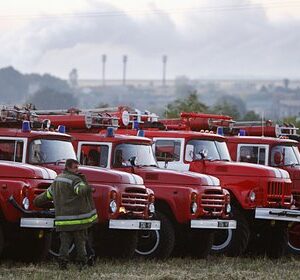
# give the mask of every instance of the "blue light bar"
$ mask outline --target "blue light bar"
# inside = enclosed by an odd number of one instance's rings
[[[109,137],[114,137],[114,128],[112,127],[108,127],[107,129],[106,136]]]
[[[138,130],[137,135],[137,136],[141,137],[145,137],[145,131],[143,130]]]
[[[217,127],[217,134],[220,135],[224,136],[224,132],[223,127]]]
[[[22,126],[22,132],[30,132],[31,131],[30,122],[28,121],[23,121]]]
[[[59,125],[58,128],[58,132],[62,133],[66,133],[66,127],[63,125]]]
[[[138,121],[134,121],[133,124],[133,128],[137,130],[139,129],[139,122]]]
[[[242,136],[246,136],[246,130],[240,129],[239,132],[239,134],[237,135]]]

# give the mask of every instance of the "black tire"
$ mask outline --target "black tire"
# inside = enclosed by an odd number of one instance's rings
[[[246,218],[242,212],[238,208],[233,206],[232,209],[232,218],[237,221],[237,228],[233,230],[229,229],[230,230],[217,230],[214,236],[214,240],[211,252],[215,254],[224,254],[231,257],[241,256],[246,250],[249,242],[250,236],[250,229],[249,224]]]
[[[4,236],[2,228],[2,226],[0,223],[0,257],[2,257],[2,255],[4,248]]]
[[[161,227],[159,231],[140,231],[138,236],[139,236],[137,247],[135,251],[136,256],[139,256],[147,258],[154,258],[165,259],[169,257],[172,253],[174,249],[175,243],[175,232],[173,224],[167,216],[159,212],[156,212],[155,219],[159,219],[161,223]]]
[[[288,229],[288,233],[287,248],[287,252],[294,255],[300,255],[300,223],[292,223],[290,227]]]
[[[188,247],[189,253],[190,253],[192,257],[201,258],[207,258],[211,250],[213,244],[214,238],[214,232],[209,230],[192,230],[189,234]]]
[[[280,225],[276,225],[273,227],[269,227],[265,232],[263,235],[263,241],[265,245],[265,251],[267,256],[271,258],[278,258],[282,257],[285,253],[287,241],[287,228],[285,224],[278,224]]]

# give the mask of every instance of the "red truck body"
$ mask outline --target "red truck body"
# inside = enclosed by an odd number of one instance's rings
[[[247,246],[252,247],[264,248],[268,254],[273,256],[282,254],[285,246],[286,229],[289,221],[297,221],[297,213],[293,210],[289,210],[292,205],[292,197],[291,193],[292,185],[289,175],[285,170],[269,167],[259,167],[252,164],[238,163],[231,162],[225,138],[205,130],[220,123],[231,123],[231,117],[225,116],[217,122],[211,119],[216,115],[210,115],[204,120],[197,114],[183,114],[181,119],[156,121],[146,114],[138,118],[133,114],[132,122],[124,126],[119,132],[123,134],[136,134],[130,127],[138,127],[137,122],[143,130],[144,128],[145,136],[153,139],[155,152],[159,165],[168,169],[187,170],[208,174],[218,177],[222,185],[231,192],[235,212],[238,226],[231,241],[227,239],[219,245],[215,247],[218,252],[226,252],[230,255],[242,254]],[[275,189],[275,185],[281,190],[279,194]],[[273,228],[274,220],[277,224]],[[191,130],[197,130],[202,132],[195,132]],[[257,236],[261,237],[255,242]],[[269,245],[265,244],[268,239]]]
[[[160,214],[169,220],[171,231],[168,226],[167,232],[169,236],[175,235],[178,243],[184,243],[184,247],[189,247],[187,243],[188,235],[192,234],[196,235],[191,245],[199,256],[205,251],[205,255],[210,248],[200,248],[206,246],[210,243],[201,245],[198,243],[204,243],[205,237],[203,230],[235,228],[236,225],[234,220],[228,220],[229,216],[228,209],[230,201],[227,191],[222,189],[217,178],[211,176],[189,172],[181,172],[159,169],[154,158],[151,145],[152,141],[147,138],[114,134],[108,135],[106,131],[98,134],[99,126],[87,128],[84,115],[52,115],[51,114],[38,116],[42,119],[49,119],[53,125],[61,124],[66,125],[68,132],[73,136],[73,144],[82,165],[88,165],[88,158],[90,150],[97,150],[99,159],[97,165],[120,170],[136,174],[142,177],[147,187],[151,188],[155,192],[156,202],[156,208]],[[134,155],[137,155],[137,165],[132,165],[127,160]],[[120,151],[127,163],[117,162]],[[197,209],[193,212],[193,203],[196,202]],[[162,232],[167,223],[162,222]],[[192,232],[198,228],[198,233]]]
[[[23,257],[29,260],[37,260],[37,258],[42,258],[46,256],[50,240],[46,231],[41,230],[21,229],[19,225],[23,214],[9,202],[14,196],[14,201],[28,210],[27,205],[36,195],[44,190],[44,188],[50,186],[56,176],[55,172],[49,169],[22,163],[18,163],[6,161],[0,161],[0,168],[1,169],[0,180],[0,256],[4,250],[9,251],[14,251],[21,257]],[[47,214],[51,217],[51,212]]]
[[[93,195],[99,218],[99,221],[96,233],[96,247],[99,243],[99,250],[105,251],[105,245],[107,245],[107,252],[120,255],[133,254],[135,250],[136,244],[137,230],[146,228],[150,230],[158,230],[160,226],[158,221],[150,219],[153,215],[152,208],[154,198],[153,191],[145,187],[142,178],[134,174],[129,174],[124,172],[111,170],[103,168],[80,167],[80,172],[84,174],[91,185],[93,189]],[[0,123],[0,160],[15,161],[22,163],[29,163],[33,165],[47,167],[59,173],[63,170],[64,166],[64,159],[71,158],[77,159],[71,141],[71,137],[66,134],[55,132],[28,129],[28,123],[21,130],[19,121],[17,122],[7,120]],[[33,218],[23,217],[21,220],[21,227],[32,228],[49,228],[49,220],[41,218]],[[33,197],[28,197],[29,203],[28,210],[35,210],[32,203]],[[44,184],[44,190],[49,186]],[[101,238],[104,233],[105,238]]]
[[[232,159],[239,162],[251,162],[251,163],[278,167],[285,170],[289,173],[292,180],[292,192],[295,205],[295,208],[299,209],[300,205],[300,154],[298,148],[298,142],[294,140],[280,138],[249,136],[228,136],[227,139],[228,139],[227,143]],[[288,245],[291,252],[300,254],[300,223],[294,223],[289,226]],[[276,186],[276,191],[278,194],[281,190]]]

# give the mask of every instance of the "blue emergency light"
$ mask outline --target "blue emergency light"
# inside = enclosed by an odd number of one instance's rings
[[[241,130],[240,128],[239,133],[238,135],[241,136],[246,136],[246,131],[242,129]]]
[[[31,131],[30,122],[28,121],[23,121],[22,126],[22,132],[30,132]]]
[[[137,135],[137,136],[141,137],[145,137],[145,131],[143,130],[138,130]]]
[[[62,133],[66,133],[66,127],[63,125],[59,125],[58,128],[58,132]]]
[[[139,122],[138,121],[134,121],[133,124],[133,129],[134,129],[138,130],[139,128]]]
[[[108,127],[107,129],[106,136],[109,137],[114,137],[114,128],[112,127]]]
[[[224,136],[224,132],[223,127],[217,127],[217,134],[220,135]]]

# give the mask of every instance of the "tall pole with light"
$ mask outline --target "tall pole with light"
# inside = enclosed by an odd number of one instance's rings
[[[124,87],[126,84],[126,77],[127,63],[128,59],[127,55],[123,55],[123,79],[122,83]]]
[[[105,78],[106,62],[107,58],[106,54],[103,54],[102,57],[102,86],[105,86]]]

